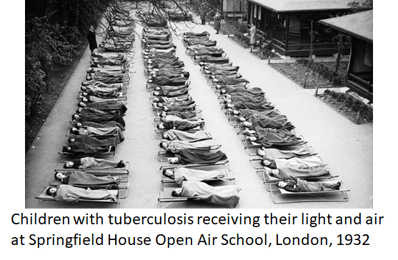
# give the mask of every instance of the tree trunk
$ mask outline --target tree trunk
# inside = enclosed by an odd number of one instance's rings
[[[335,73],[338,73],[338,71],[341,59],[341,52],[340,47],[338,47],[338,51],[336,59],[336,62]]]

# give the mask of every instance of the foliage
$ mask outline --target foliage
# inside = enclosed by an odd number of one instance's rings
[[[343,54],[343,50],[346,48],[349,48],[351,45],[351,37],[347,35],[343,34],[340,33],[332,38],[332,41],[337,43],[337,52],[336,63],[335,72],[337,73],[338,70],[340,65],[341,58]]]
[[[319,76],[327,80],[333,84],[334,85],[340,85],[344,83],[345,79],[345,75],[341,75],[336,72],[338,71],[333,71],[327,66],[321,63],[314,62],[314,61],[309,59],[303,58],[296,60],[296,63],[305,67],[306,67],[311,70],[311,72],[315,73]]]
[[[29,56],[25,56],[25,117],[28,118],[37,111],[39,105],[41,101],[42,93],[44,92],[47,85],[45,81],[46,74],[42,68],[41,64],[38,60],[34,58],[30,58]]]
[[[44,16],[43,18],[35,17],[30,20],[26,21],[25,50],[25,87],[26,91],[25,98],[25,116],[28,118],[39,109],[40,101],[42,94],[46,89],[47,85],[46,80],[46,76],[48,72],[54,64],[65,64],[71,60],[76,48],[75,42],[76,43],[79,35],[76,28],[66,27],[55,24],[50,24]]]
[[[341,113],[342,113],[351,120],[358,124],[362,123],[371,122],[373,121],[373,108],[370,106],[355,98],[351,95],[347,93],[336,92],[328,89],[324,91],[323,95],[320,96],[323,101],[329,104],[337,109]]]
[[[248,26],[246,22],[244,23],[240,22],[236,20],[226,20],[226,24],[227,23],[234,28],[235,28],[235,32],[233,33],[240,33],[244,34],[248,32]]]
[[[26,11],[25,32],[25,116],[26,120],[30,120],[36,112],[40,111],[43,93],[48,90],[48,82],[47,75],[54,65],[66,65],[71,61],[76,53],[78,45],[82,36],[85,35],[90,24],[96,24],[99,18],[109,2],[108,0],[88,0],[80,1],[73,0],[63,3],[65,7],[73,17],[66,17],[64,21],[60,21],[59,17],[63,17],[59,8],[54,1],[28,1]],[[73,18],[76,26],[65,26],[58,24],[72,24]]]
[[[373,9],[373,0],[364,0],[360,1],[355,1],[348,3],[348,6],[350,6],[353,12],[359,12],[371,9]]]
[[[216,9],[214,5],[215,4],[210,3],[210,1],[204,0],[191,0],[188,6],[192,9],[191,10],[198,14],[200,14],[204,12],[208,18],[213,18],[218,10],[219,11],[221,10]]]
[[[234,35],[230,37],[235,41],[240,44],[244,47],[248,47],[250,40],[250,39],[247,33],[247,23],[245,22],[242,23],[235,20],[225,20],[225,23],[223,23],[222,22],[220,30],[222,34]]]
[[[105,35],[105,24],[100,24],[109,7],[127,11],[125,5],[140,8],[142,2],[146,8],[149,4],[153,6],[159,5],[158,10],[163,17],[169,18],[175,13],[178,19],[181,13],[186,14],[189,10],[185,0],[173,0],[169,1],[157,0],[142,1],[138,0],[128,0],[122,1],[114,0],[29,0],[25,2],[25,25],[26,30],[25,55],[25,141],[28,149],[40,128],[66,82],[68,77],[72,72],[70,59],[75,59],[79,57],[73,54],[75,50],[74,45],[79,45],[79,51],[83,51],[86,43],[85,36],[90,25],[97,25],[97,33],[100,37]],[[57,66],[57,64],[68,64],[65,66]],[[162,8],[162,2],[167,3]],[[139,22],[136,18],[134,22]]]

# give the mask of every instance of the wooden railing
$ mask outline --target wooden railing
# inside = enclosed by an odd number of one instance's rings
[[[282,43],[284,42],[278,40],[274,38],[273,41],[274,46],[276,46],[284,50],[285,50],[285,43]]]
[[[337,49],[337,43],[315,43],[314,42],[313,47],[314,50],[319,49]],[[289,44],[287,50],[291,50],[296,48],[305,49],[310,49],[311,44]]]
[[[273,39],[273,43],[276,49],[277,49],[283,52],[282,54],[285,55],[290,55],[293,53],[292,52],[296,54],[302,54],[310,51],[311,44],[293,44],[289,43],[288,46],[283,42],[279,40],[275,39]],[[331,43],[315,43],[312,45],[314,52],[315,55],[324,54],[332,54],[337,52],[337,43]],[[349,53],[349,49],[347,47],[344,51],[344,53]],[[301,56],[303,55],[298,55]]]

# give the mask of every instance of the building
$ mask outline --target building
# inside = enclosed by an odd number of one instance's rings
[[[352,39],[351,46],[350,59],[347,76],[347,85],[348,87],[362,96],[372,101],[373,99],[373,10],[369,10],[340,17],[321,20],[320,23],[337,30],[345,34],[350,35]]]
[[[331,39],[338,33],[325,25],[317,23],[318,20],[344,15],[350,12],[350,8],[347,4],[353,0],[292,0],[248,0],[248,22],[255,24],[257,29],[265,33],[267,42],[272,42],[274,50],[280,54],[286,56],[309,56],[312,42],[312,50],[314,55],[331,55],[336,53],[336,44]]]
[[[223,16],[230,18],[242,18],[246,16],[247,8],[247,1],[245,0],[223,0],[222,9]]]

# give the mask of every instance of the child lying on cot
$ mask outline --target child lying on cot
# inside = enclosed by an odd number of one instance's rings
[[[118,143],[122,142],[125,139],[121,129],[120,128],[116,126],[112,127],[93,127],[89,126],[83,127],[79,127],[75,126],[77,127],[72,127],[70,132],[75,135],[84,135],[94,137],[112,136],[116,137]]]
[[[288,191],[295,192],[320,192],[330,190],[339,190],[341,185],[341,181],[317,182],[307,182],[307,181],[292,177],[293,178],[286,179],[277,183],[278,187],[282,188]]]
[[[75,187],[68,185],[60,185],[57,187],[50,187],[46,190],[46,194],[54,197],[58,201],[73,202],[77,202],[80,200],[107,200],[116,201],[116,197],[112,193],[107,190],[103,189],[96,190],[86,189]]]
[[[67,184],[71,186],[83,188],[102,189],[118,189],[121,177],[120,176],[116,177],[106,176],[96,176],[92,174],[84,172],[78,171],[65,172],[67,173],[59,172],[55,172],[54,176],[55,180],[59,181],[63,184]]]
[[[200,130],[200,127],[203,126],[204,122],[203,120],[199,121],[184,121],[180,120],[182,121],[163,122],[159,122],[161,123],[157,124],[157,129],[160,130],[165,130],[174,129],[182,131],[196,130]]]
[[[65,162],[64,167],[65,168],[86,169],[105,169],[118,168],[122,168],[126,166],[123,160],[117,161],[115,161],[103,159],[91,157],[82,157],[84,158],[73,159],[75,160]]]
[[[192,133],[178,130],[170,129],[162,134],[163,139],[169,140],[171,141],[175,140],[193,142],[212,139],[212,137],[210,133],[205,131],[197,131]]]
[[[170,169],[164,169],[162,172],[163,175],[168,178],[173,179],[177,182],[176,183],[180,184],[184,181],[201,181],[216,180],[220,180],[224,179],[228,177],[228,170],[225,169],[221,170],[201,170],[189,168],[179,167],[178,168]]]
[[[187,149],[200,149],[209,150],[212,148],[216,148],[220,146],[218,142],[213,139],[209,139],[211,140],[204,140],[192,142],[175,140],[171,141],[164,140],[160,142],[159,147],[167,151],[169,151],[173,153],[177,153],[182,150]]]
[[[220,205],[232,208],[236,207],[240,199],[239,194],[240,188],[234,185],[219,186],[215,187],[209,185],[203,182],[193,181],[184,181],[181,188],[178,188],[172,191],[171,195],[174,197],[184,197],[196,200],[208,201],[209,202],[218,205]]]
[[[276,169],[272,169],[267,167],[264,167],[267,174],[271,177],[277,178],[280,179],[287,179],[291,177],[299,177],[303,178],[314,177],[319,177],[327,175],[330,173],[330,169],[324,166],[305,168],[300,168],[296,165],[297,166],[283,166]],[[263,164],[263,160],[261,163]]]
[[[221,151],[210,151],[190,149],[185,149],[180,151],[173,157],[168,158],[168,162],[171,164],[181,164],[185,165],[190,164],[199,164],[210,165],[218,163],[218,162],[227,160],[227,158],[226,154]]]

